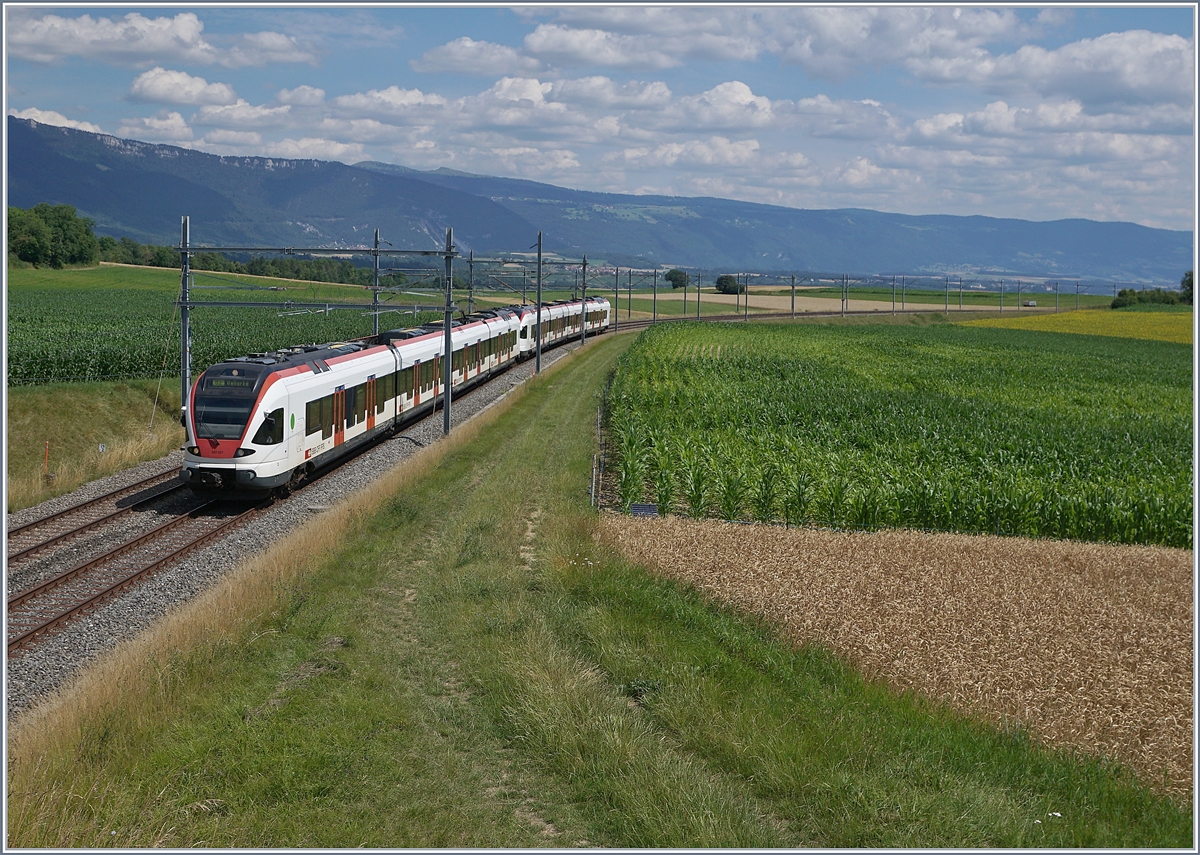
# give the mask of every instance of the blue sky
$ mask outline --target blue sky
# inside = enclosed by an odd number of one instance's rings
[[[443,167],[608,192],[717,196],[804,208],[862,207],[909,214],[974,214],[1042,220],[1081,217],[1191,230],[1195,219],[1195,7],[813,6],[478,6],[470,8],[358,6],[68,6],[7,4],[5,8],[6,112],[11,115],[219,154],[385,161],[424,170]]]

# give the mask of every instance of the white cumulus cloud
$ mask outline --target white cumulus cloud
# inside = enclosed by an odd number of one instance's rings
[[[117,136],[151,142],[186,143],[194,139],[192,130],[179,112],[163,112],[154,117],[144,118],[124,118],[117,132]]]
[[[774,117],[770,99],[755,95],[750,87],[740,81],[731,81],[720,84],[697,96],[686,96],[680,99],[680,104],[686,114],[694,121],[703,126],[760,127],[771,123]]]
[[[276,94],[276,99],[279,103],[300,106],[315,106],[323,104],[325,99],[325,90],[307,85],[302,85],[290,90],[282,89]]]
[[[389,116],[399,116],[408,114],[420,108],[441,107],[446,104],[446,99],[439,95],[425,93],[418,89],[404,89],[394,85],[382,90],[375,90],[336,97],[332,103],[344,114],[365,114]]]
[[[275,107],[269,107],[262,105],[250,105],[245,99],[237,99],[236,103],[229,105],[212,105],[204,106],[190,119],[195,124],[229,127],[241,127],[258,128],[278,126],[285,122],[291,109],[290,105]]]
[[[1010,54],[993,56],[980,49],[969,54],[910,62],[909,68],[921,79],[956,84],[968,81],[998,92],[1030,93],[1079,100],[1089,105],[1168,103],[1190,106],[1194,93],[1195,70],[1193,41],[1176,35],[1136,30],[1106,34],[1093,39],[1085,39],[1051,50],[1028,44]]]
[[[168,104],[209,105],[228,105],[236,102],[237,98],[234,88],[224,83],[210,83],[203,78],[191,76],[185,72],[165,69],[159,65],[136,77],[129,93],[134,100]]]
[[[10,109],[7,114],[17,118],[31,120],[43,124],[77,129],[94,133],[104,133],[100,127],[88,122],[69,119],[60,113],[36,108],[29,108],[19,111]]]
[[[664,69],[681,65],[681,58],[663,50],[653,36],[637,35],[623,35],[596,29],[576,29],[553,24],[542,24],[524,38],[524,47],[530,55],[557,65],[591,65],[635,69]]]
[[[365,159],[365,152],[362,145],[357,143],[346,143],[314,137],[303,137],[299,139],[286,139],[276,142],[266,143],[261,152],[273,157],[304,159],[318,159],[335,160],[347,163],[354,163]]]
[[[608,77],[599,76],[559,80],[551,84],[550,97],[554,100],[579,105],[609,108],[648,109],[662,108],[670,103],[672,94],[668,86],[660,81],[645,83],[633,81],[618,85]]]
[[[279,63],[301,63],[316,64],[318,58],[312,51],[301,46],[295,38],[281,33],[265,31],[251,34],[244,34],[236,38],[231,48],[221,56],[221,64],[233,68],[247,66],[260,66]]]
[[[513,48],[485,41],[477,41],[465,36],[431,49],[418,59],[410,61],[410,67],[419,72],[453,72],[480,75],[532,74],[541,70],[543,64],[536,59],[523,55]]]
[[[749,163],[757,157],[760,146],[757,140],[731,141],[724,137],[714,136],[705,141],[699,140],[664,143],[652,148],[629,148],[610,156],[609,160],[619,159],[629,166],[640,168],[652,168],[682,166],[741,166]]]
[[[69,18],[51,14],[38,18],[15,16],[10,18],[6,40],[10,56],[42,63],[70,56],[77,56],[130,65],[148,64],[172,56],[178,61],[212,63],[218,59],[219,51],[202,36],[203,24],[193,12],[181,13],[173,17],[148,18],[134,11],[121,18],[93,18],[89,15]]]

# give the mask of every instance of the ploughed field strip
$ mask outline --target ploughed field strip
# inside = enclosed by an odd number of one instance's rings
[[[1180,549],[906,531],[852,532],[753,526],[670,517],[637,518],[605,512],[600,529],[629,559],[665,576],[697,587],[718,601],[767,619],[797,644],[818,644],[858,665],[867,675],[1009,727],[1019,727],[1046,742],[1117,759],[1157,790],[1186,795],[1193,788],[1193,551]]]
[[[9,657],[43,640],[69,620],[84,615],[165,565],[179,559],[235,526],[247,522],[263,506],[208,500],[191,499],[190,505],[147,531],[103,550],[100,554],[84,560],[9,598],[7,602],[7,648]]]

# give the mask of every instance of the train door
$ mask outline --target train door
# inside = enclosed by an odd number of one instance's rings
[[[421,378],[421,364],[419,360],[413,364],[412,369],[413,384],[412,385],[412,399],[414,407],[420,404]]]
[[[339,386],[335,391],[333,405],[334,435],[335,447],[343,444],[345,437],[345,417],[346,413],[345,402],[345,386]]]
[[[375,426],[377,397],[377,382],[376,377],[372,376],[367,379],[366,398],[366,422],[368,431],[373,430]]]

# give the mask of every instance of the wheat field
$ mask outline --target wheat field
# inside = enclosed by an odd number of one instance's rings
[[[1048,743],[1118,759],[1157,790],[1183,795],[1192,791],[1193,551],[1180,549],[902,531],[859,533],[744,525],[677,518],[639,518],[603,513],[601,534],[631,560],[662,575],[696,586],[718,601],[766,618],[797,643],[817,643],[850,660],[872,678],[942,701],[965,713],[984,717],[1006,727],[1020,727]]]

